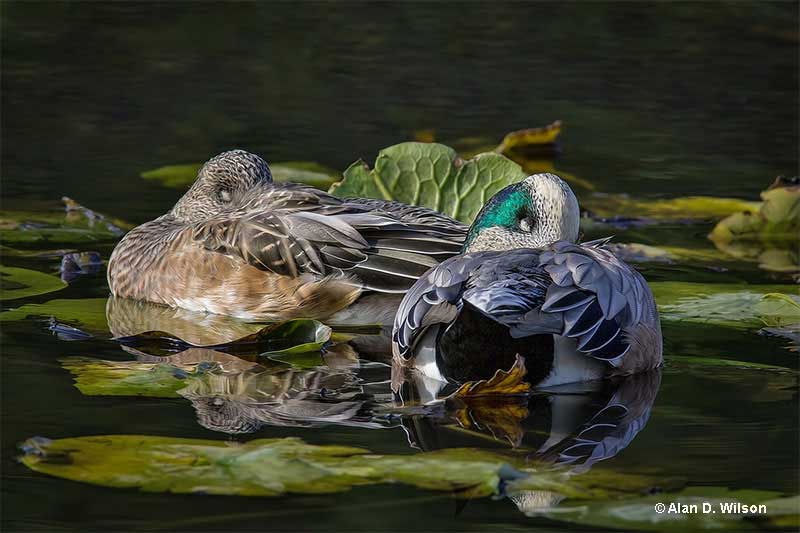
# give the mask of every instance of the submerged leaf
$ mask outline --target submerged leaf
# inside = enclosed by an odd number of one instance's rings
[[[484,153],[466,161],[459,158],[453,149],[442,144],[409,142],[388,147],[379,153],[372,170],[362,161],[354,162],[344,173],[344,180],[331,186],[331,192],[341,197],[367,197],[399,201],[407,204],[424,206],[441,212],[465,223],[469,223],[492,195],[504,187],[526,177],[519,165],[497,153]]]
[[[342,178],[339,172],[314,162],[296,161],[270,163],[270,168],[273,178],[276,182],[285,182],[302,183],[326,190],[335,182]],[[196,179],[202,164],[169,165],[140,173],[144,179],[157,181],[170,188],[183,189],[192,184]]]
[[[66,287],[66,283],[59,278],[38,271],[14,267],[0,266],[0,300],[10,300],[49,293],[60,290]]]

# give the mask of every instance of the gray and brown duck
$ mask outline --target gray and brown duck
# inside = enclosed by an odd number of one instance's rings
[[[472,224],[462,254],[444,261],[422,276],[403,298],[395,320],[392,340],[396,369],[414,367],[418,373],[440,383],[491,377],[497,368],[509,369],[518,354],[524,357],[530,382],[545,387],[647,371],[662,364],[662,337],[659,317],[651,291],[643,277],[603,246],[608,239],[578,244],[579,205],[570,187],[555,174],[536,174],[503,189],[488,201]]]
[[[427,269],[460,252],[468,227],[432,210],[391,201],[368,199],[341,199],[306,185],[273,182],[269,166],[261,157],[240,149],[221,153],[204,164],[194,184],[169,212],[132,230],[117,244],[108,264],[108,285],[115,296],[259,321],[270,321],[297,318],[345,318],[352,303],[366,301],[360,321],[390,322],[401,296]],[[394,295],[394,306],[383,303],[370,302],[369,295]]]

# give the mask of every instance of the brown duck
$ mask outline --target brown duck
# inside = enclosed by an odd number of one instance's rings
[[[108,264],[108,283],[113,295],[199,311],[234,316],[248,320],[269,321],[303,317],[347,320],[357,309],[345,310],[355,302],[362,303],[360,321],[390,323],[399,300],[417,278],[441,261],[460,252],[468,227],[432,210],[391,201],[368,199],[341,199],[305,185],[273,183],[269,165],[260,157],[242,150],[233,150],[216,156],[203,165],[194,184],[169,212],[132,230],[117,245]]]

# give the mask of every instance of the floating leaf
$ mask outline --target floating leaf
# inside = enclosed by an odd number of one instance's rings
[[[702,529],[750,529],[750,525],[742,520],[746,517],[759,517],[758,513],[745,515],[735,512],[724,512],[729,504],[734,511],[737,503],[748,506],[761,504],[780,495],[774,491],[752,490],[731,490],[721,487],[689,487],[677,494],[659,494],[630,499],[589,502],[576,506],[562,506],[547,510],[539,509],[528,514],[541,515],[559,521],[607,529],[677,531],[694,531]],[[664,512],[656,512],[655,506],[660,503],[667,506]],[[693,510],[680,510],[685,506],[695,506]],[[766,511],[768,517],[771,513],[767,506]],[[707,509],[704,513],[704,503]]]
[[[425,206],[444,213],[465,223],[469,223],[492,195],[507,185],[523,180],[525,175],[519,165],[499,154],[493,153],[480,154],[472,159],[465,161],[458,157],[453,149],[441,144],[408,142],[392,146],[380,151],[372,171],[363,161],[354,162],[344,173],[344,179],[331,187],[331,192],[341,197],[367,197],[394,200],[413,205]]]
[[[779,187],[767,190],[761,193],[763,202],[747,209],[742,209],[719,222],[709,236],[712,241],[724,244],[731,241],[740,240],[788,241],[796,245],[800,231],[800,185],[791,187]]]
[[[530,392],[530,384],[524,379],[527,373],[523,357],[517,354],[513,365],[508,371],[498,369],[490,379],[466,382],[457,389],[448,399],[458,399],[462,401],[468,401],[472,398],[499,396],[522,395]]]
[[[287,182],[302,183],[326,190],[335,182],[342,178],[339,172],[314,162],[291,161],[287,162],[270,163],[270,168],[273,178],[277,182]],[[170,188],[183,189],[192,184],[196,179],[202,164],[186,164],[182,165],[169,165],[141,173],[142,178],[157,181]]]
[[[145,363],[137,361],[107,361],[84,357],[71,357],[61,360],[62,366],[75,376],[75,385],[83,395],[114,396],[138,396],[168,398],[175,398],[179,397],[176,391],[185,387],[186,372],[178,367],[167,364]]]
[[[540,471],[519,461],[520,470],[509,464],[505,455],[489,451],[466,448],[448,449],[411,455],[370,454],[366,449],[332,445],[310,445],[297,438],[259,439],[240,444],[222,441],[133,435],[108,435],[53,440],[35,437],[22,444],[22,463],[35,471],[62,478],[111,487],[138,488],[142,491],[254,496],[275,496],[287,493],[307,494],[341,492],[356,486],[386,483],[402,483],[425,489],[448,491],[471,497],[489,496],[497,493],[502,482],[511,481],[518,490],[549,490],[574,498],[607,496],[608,492],[596,487],[603,474],[590,475],[584,485],[580,476],[569,477],[557,472]],[[605,485],[642,488],[641,484],[654,482],[646,478],[629,479],[615,472]]]
[[[763,321],[766,326],[775,327],[781,327],[793,324],[800,324],[800,296],[794,294],[772,293],[768,293],[763,296],[756,306],[755,311],[759,318]]]
[[[102,331],[108,331],[105,309],[107,298],[95,298],[93,299],[58,299],[39,304],[26,304],[21,307],[0,313],[0,322],[9,321],[23,320],[29,317],[52,317],[84,329],[97,332]]]
[[[33,470],[64,478],[112,487],[133,487],[152,492],[196,493],[226,495],[274,496],[286,493],[325,493],[345,491],[356,485],[399,482],[429,489],[449,490],[478,486],[484,496],[496,492],[500,481],[499,472],[504,463],[491,453],[459,450],[411,456],[369,455],[365,449],[331,445],[319,446],[307,444],[296,438],[254,440],[240,445],[219,441],[127,435],[111,435],[52,440],[37,438],[26,441],[22,447],[25,453],[21,461]]]
[[[0,300],[10,300],[49,293],[63,289],[67,285],[61,279],[51,275],[36,271],[22,268],[0,266]]]
[[[726,260],[725,256],[715,249],[705,248],[690,248],[667,246],[659,247],[638,243],[612,243],[606,245],[605,247],[626,262],[640,263],[647,262],[665,263],[684,262],[712,262],[717,263]]]
[[[544,127],[526,129],[514,131],[507,134],[495,151],[499,153],[507,154],[512,151],[519,151],[528,152],[534,150],[539,150],[555,144],[557,139],[561,132],[562,121],[558,120]]]
[[[758,210],[745,210],[731,215],[720,221],[709,234],[709,238],[719,249],[732,256],[741,259],[758,260],[760,268],[780,272],[800,272],[800,238],[800,186],[777,186],[761,193],[763,201]]]
[[[669,199],[638,199],[620,194],[604,194],[596,193],[581,199],[582,207],[589,210],[593,216],[604,217],[612,217],[618,215],[624,215],[628,217],[642,217],[660,221],[667,220],[713,220],[729,215],[738,211],[758,209],[760,203],[730,198],[699,196],[680,197]]]
[[[766,521],[771,527],[797,531],[800,527],[800,495],[796,495],[791,497],[774,499],[761,502],[767,509],[767,513],[766,517],[758,516],[752,517],[756,522]]]
[[[683,321],[746,328],[764,325],[764,318],[773,323],[778,320],[788,324],[797,317],[791,307],[769,308],[762,307],[760,310],[758,306],[765,294],[774,293],[788,295],[797,294],[797,286],[789,285],[755,285],[713,284],[682,282],[651,282],[651,286],[663,320]]]
[[[95,242],[114,241],[120,238],[131,225],[123,221],[112,219],[82,206],[73,200],[65,197],[64,201],[68,211],[34,212],[4,210],[0,212],[0,239],[5,243],[26,244],[41,243],[45,244],[58,243],[67,243],[71,244]]]

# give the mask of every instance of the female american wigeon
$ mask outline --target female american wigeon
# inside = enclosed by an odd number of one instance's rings
[[[579,205],[569,186],[554,174],[537,174],[500,191],[486,204],[470,228],[462,254],[446,260],[421,277],[407,293],[398,309],[392,338],[396,367],[414,367],[421,374],[439,381],[462,381],[490,377],[497,368],[509,369],[518,353],[524,357],[530,382],[543,387],[644,371],[662,364],[662,339],[659,317],[651,291],[641,275],[603,247],[605,241],[577,244],[579,225]]]
[[[341,199],[305,185],[273,183],[268,164],[258,156],[242,150],[233,150],[216,156],[203,165],[194,184],[169,212],[132,230],[117,245],[108,264],[108,282],[113,295],[199,311],[236,316],[247,320],[270,321],[297,318],[328,318],[369,294],[402,295],[426,270],[460,251],[468,227],[429,209],[387,201],[367,199]],[[378,305],[363,307],[370,316],[360,316],[360,322],[379,323],[386,308]],[[394,316],[398,297],[389,317]]]

